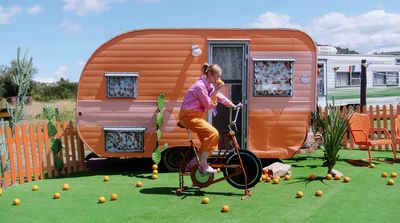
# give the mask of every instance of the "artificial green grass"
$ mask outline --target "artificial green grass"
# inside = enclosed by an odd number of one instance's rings
[[[335,168],[351,178],[349,183],[333,180],[329,181],[324,179],[328,168],[322,166],[322,151],[310,154],[299,155],[292,159],[284,160],[284,162],[292,165],[292,178],[288,181],[283,181],[279,184],[261,182],[252,189],[253,196],[245,200],[241,200],[243,191],[232,187],[226,181],[198,190],[191,190],[180,196],[174,195],[178,184],[178,173],[159,173],[159,179],[151,181],[151,163],[146,170],[120,171],[107,171],[101,170],[91,171],[62,178],[51,179],[13,186],[4,190],[0,200],[0,222],[119,222],[267,222],[375,222],[395,221],[397,215],[400,211],[400,201],[399,183],[392,186],[386,185],[388,178],[381,178],[381,171],[389,173],[399,171],[400,163],[389,164],[382,162],[375,162],[376,168],[354,166],[348,163],[345,159],[369,157],[366,151],[351,150],[341,150],[340,159]],[[392,152],[374,151],[372,155],[391,158]],[[108,201],[103,204],[97,204],[98,196],[105,196]],[[222,205],[229,205],[231,210],[227,213],[220,213]],[[22,202],[19,206],[11,205],[13,198],[20,198]],[[116,201],[109,201],[111,193],[117,193],[120,198]],[[56,192],[61,192],[61,199],[55,201],[51,196]],[[295,193],[300,190],[304,192],[304,198],[295,198]],[[204,196],[209,197],[210,203],[206,205],[200,203]],[[68,183],[72,189],[62,192],[63,183]],[[320,197],[313,196],[316,190],[322,190],[324,195]],[[35,184],[40,187],[39,191],[33,192],[30,187]],[[313,181],[308,180],[310,173],[319,176]],[[110,175],[110,182],[103,182],[103,175]],[[143,181],[143,186],[139,188],[135,187],[136,181]],[[190,179],[186,176],[185,183],[190,184]]]
[[[347,88],[342,88],[332,89],[328,91],[328,99],[334,98],[336,100],[342,99],[346,99],[359,98],[360,96],[360,91],[359,87],[354,87],[349,89]],[[379,97],[386,97],[399,96],[400,94],[400,88],[398,87],[383,87],[379,88],[368,88],[366,92],[368,98]]]

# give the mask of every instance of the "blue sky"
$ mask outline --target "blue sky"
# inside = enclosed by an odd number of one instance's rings
[[[38,81],[49,82],[57,80],[61,77],[74,81],[78,81],[84,65],[93,52],[102,44],[117,35],[131,30],[147,28],[294,28],[306,31],[317,43],[347,47],[365,53],[400,50],[400,1],[394,0],[337,0],[333,1],[321,0],[287,0],[283,1],[269,0],[204,0],[200,1],[182,0],[34,0],[0,0],[0,65],[9,65],[10,61],[16,57],[17,48],[29,49],[29,56],[32,56],[34,65],[39,71],[33,78]]]

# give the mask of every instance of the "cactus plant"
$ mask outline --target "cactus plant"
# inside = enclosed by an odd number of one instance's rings
[[[162,112],[164,108],[164,94],[161,93],[158,97],[157,104],[158,112],[156,116],[156,124],[157,132],[156,130],[157,137],[156,146],[152,154],[152,159],[154,163],[158,164],[161,160],[161,153],[164,149],[168,148],[168,144],[166,142],[161,149],[159,147],[161,139],[162,134],[161,129],[161,127],[163,123],[163,116]]]
[[[46,104],[43,108],[43,116],[48,120],[47,127],[48,131],[48,135],[50,138],[50,146],[52,153],[53,151],[54,164],[57,170],[60,171],[63,169],[64,165],[63,160],[60,158],[59,153],[61,151],[62,147],[61,139],[57,136],[57,129],[55,125],[54,125],[52,121],[55,115],[57,119],[57,113],[51,106]]]
[[[23,59],[20,59],[20,48],[18,48],[16,63],[15,62],[16,68],[12,74],[12,80],[14,84],[18,86],[17,100],[15,107],[7,104],[7,110],[11,117],[11,128],[13,129],[16,123],[20,122],[24,118],[24,114],[23,110],[26,102],[26,97],[28,90],[30,86],[32,76],[34,71],[32,63],[33,58],[27,59],[27,49],[25,52]]]

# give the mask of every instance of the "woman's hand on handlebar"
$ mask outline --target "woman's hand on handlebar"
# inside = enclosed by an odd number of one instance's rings
[[[236,111],[236,109],[244,107],[243,106],[243,104],[239,103],[237,105],[236,104],[234,108]]]

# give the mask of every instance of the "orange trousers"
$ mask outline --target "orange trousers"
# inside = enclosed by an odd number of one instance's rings
[[[203,118],[204,113],[199,111],[193,110],[187,110],[181,109],[179,115],[179,122],[185,127],[192,131],[197,133],[201,143],[200,152],[210,152],[218,148],[218,144],[219,136],[218,130],[205,120]]]

